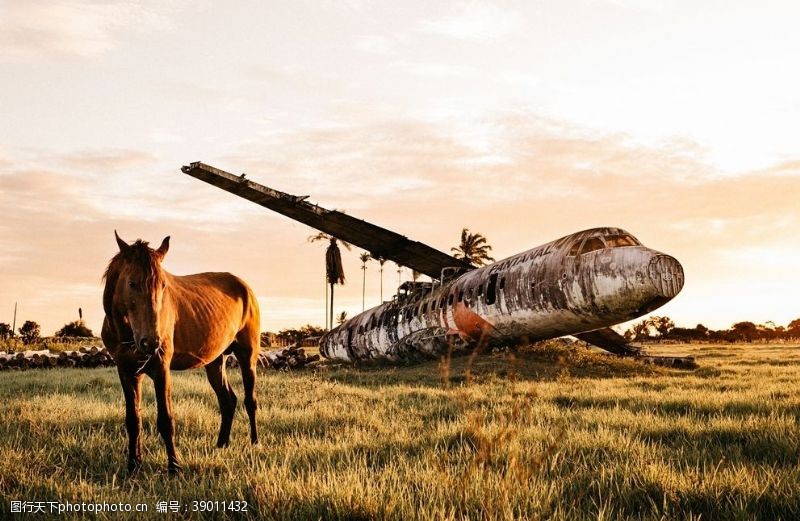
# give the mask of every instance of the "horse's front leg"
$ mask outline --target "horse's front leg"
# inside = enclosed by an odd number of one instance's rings
[[[154,381],[155,393],[157,404],[157,426],[160,433],[165,444],[168,461],[168,471],[172,474],[179,473],[181,469],[175,449],[174,438],[174,423],[172,414],[171,393],[171,376],[169,366],[169,360],[162,360],[161,364],[153,369],[152,376]]]
[[[125,399],[126,411],[125,422],[128,439],[128,473],[133,474],[140,468],[141,464],[140,433],[141,427],[140,407],[141,389],[141,383],[142,375],[137,375],[131,370],[118,367],[118,372]]]

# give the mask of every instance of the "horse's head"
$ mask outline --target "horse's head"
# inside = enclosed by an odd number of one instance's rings
[[[120,252],[112,262],[119,262],[119,270],[113,297],[114,301],[113,306],[128,324],[132,332],[135,348],[144,354],[152,355],[162,348],[165,337],[169,334],[164,328],[169,321],[166,315],[168,311],[164,305],[164,297],[167,284],[167,278],[160,264],[169,249],[169,237],[164,238],[159,248],[155,250],[149,247],[147,242],[139,240],[129,245],[114,232]]]

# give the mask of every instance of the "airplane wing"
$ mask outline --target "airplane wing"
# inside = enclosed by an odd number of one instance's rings
[[[572,335],[583,341],[601,348],[612,353],[619,355],[635,356],[639,354],[640,350],[635,347],[630,345],[626,339],[610,328],[605,328]]]
[[[666,356],[662,356],[650,355],[639,348],[631,344],[623,337],[609,327],[573,335],[577,338],[583,341],[601,348],[612,353],[623,356],[633,356],[640,360],[650,363],[664,366],[688,369],[693,369],[697,367],[694,357]]]
[[[200,162],[195,162],[181,168],[182,172],[291,218],[370,252],[373,257],[387,259],[436,279],[440,279],[442,269],[451,267],[470,269],[475,268],[468,263],[417,241],[412,241],[401,235],[339,211],[326,209],[306,201],[307,196],[297,196],[278,191],[246,179],[244,175],[237,176]]]

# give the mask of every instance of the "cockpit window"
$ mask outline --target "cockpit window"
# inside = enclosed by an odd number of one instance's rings
[[[572,246],[570,250],[568,255],[571,256],[575,256],[577,255],[580,248],[581,243],[578,239]]]
[[[590,237],[585,240],[581,249],[580,253],[583,254],[593,251],[603,249],[605,246],[603,242],[600,238],[596,237]]]
[[[632,236],[628,235],[610,235],[605,237],[606,243],[608,247],[612,248],[630,246],[637,246],[638,242]]]

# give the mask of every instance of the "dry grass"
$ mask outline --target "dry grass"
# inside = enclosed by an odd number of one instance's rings
[[[251,518],[302,519],[787,519],[800,519],[800,345],[669,346],[670,352],[695,354],[702,369],[692,372],[656,368],[591,352],[549,344],[514,352],[480,356],[467,372],[468,357],[401,367],[378,366],[359,369],[327,363],[314,372],[262,373],[258,384],[261,445],[249,446],[244,411],[237,411],[231,448],[213,449],[219,419],[216,402],[202,371],[176,374],[174,392],[178,445],[187,471],[180,477],[168,478],[163,447],[155,430],[152,388],[148,384],[144,404],[144,468],[135,478],[125,478],[125,441],[121,392],[113,369],[32,371],[0,374],[0,394],[5,416],[0,428],[0,513],[8,512],[10,500],[149,502],[152,518],[164,518],[153,511],[156,501],[247,500]],[[239,396],[240,378],[233,377]]]
[[[85,338],[63,339],[54,337],[50,337],[26,346],[19,338],[7,339],[0,339],[0,352],[5,351],[11,351],[18,352],[28,350],[33,350],[48,349],[53,352],[78,350],[82,347],[89,347],[96,346],[102,348],[103,346],[101,339],[97,338]]]

